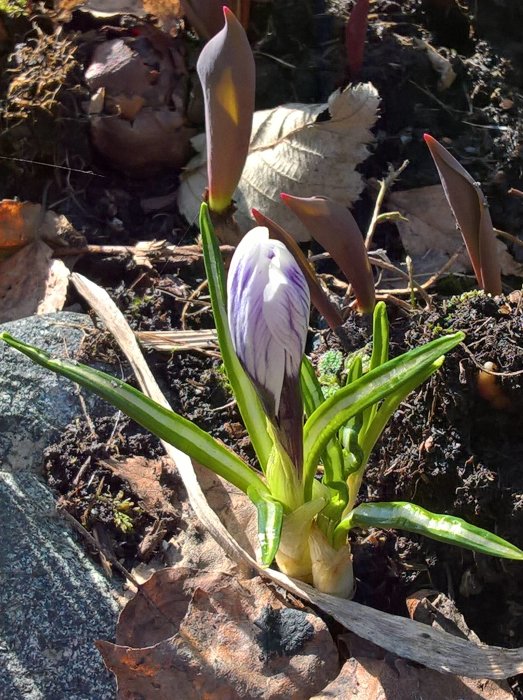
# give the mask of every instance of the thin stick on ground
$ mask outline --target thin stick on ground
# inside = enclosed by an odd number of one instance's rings
[[[380,215],[386,193],[410,163],[406,159],[397,170],[391,170],[385,178],[379,182],[379,189],[374,208],[373,214],[366,234],[365,244],[368,251],[372,243],[373,239]]]

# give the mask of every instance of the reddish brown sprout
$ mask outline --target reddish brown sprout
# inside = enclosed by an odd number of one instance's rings
[[[361,232],[355,220],[347,208],[331,199],[320,197],[301,198],[282,193],[281,198],[307,228],[312,236],[331,256],[352,286],[355,294],[358,310],[362,313],[371,313],[375,305],[375,293],[373,276],[371,267]]]
[[[369,0],[357,0],[351,12],[345,28],[345,37],[348,72],[351,80],[355,82],[358,78],[363,64],[364,51],[368,22],[369,4]]]
[[[270,237],[280,241],[284,243],[295,259],[303,273],[308,285],[311,297],[311,301],[316,308],[324,317],[330,327],[334,330],[343,324],[343,319],[339,311],[330,300],[323,288],[318,278],[314,269],[311,265],[295,240],[288,232],[271,219],[254,208],[251,211],[253,217],[260,226],[265,226],[268,228]]]
[[[495,295],[502,293],[500,265],[496,245],[496,239],[486,199],[478,184],[453,156],[432,136],[425,134],[424,138],[437,168],[446,197],[463,237],[478,283],[486,292]]]

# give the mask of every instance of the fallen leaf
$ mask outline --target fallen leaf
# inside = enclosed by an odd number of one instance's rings
[[[84,76],[93,93],[90,103],[86,107],[89,116],[93,141],[99,152],[118,168],[130,174],[145,176],[162,167],[178,168],[186,163],[192,152],[190,141],[196,130],[188,125],[184,109],[188,75],[182,47],[177,40],[150,25],[141,25],[136,28],[137,36],[125,36],[98,44]],[[100,110],[101,92],[103,89],[103,111]]]
[[[280,597],[257,577],[247,580],[221,573],[202,572],[180,567],[160,570],[152,576],[122,611],[116,631],[116,644],[97,642],[98,647],[108,667],[118,676],[119,698],[145,697],[149,700],[171,700],[174,696],[188,700],[234,700],[242,698],[304,698],[324,687],[338,672],[338,653],[325,623],[311,612],[286,606]]]
[[[132,123],[117,115],[109,116],[94,116],[91,120],[91,128],[93,141],[99,151],[116,166],[137,175],[144,176],[161,166],[179,168],[186,162],[191,153],[190,138],[194,133],[194,129],[187,127],[183,118],[175,112],[166,109],[153,111],[142,109]]]
[[[118,116],[119,116],[128,121],[133,121],[142,108],[145,106],[145,100],[142,96],[136,95],[129,97],[126,95],[122,94],[112,97],[108,97],[107,102],[109,103],[113,102],[118,112]]]
[[[407,600],[407,606],[411,619],[427,624],[436,629],[440,629],[478,644],[482,643],[479,638],[467,625],[465,619],[458,609],[454,601],[442,593],[429,589],[423,589],[412,594]]]
[[[424,273],[431,274],[438,270],[458,249],[462,251],[451,270],[457,272],[472,272],[472,267],[443,190],[440,184],[390,194],[387,199],[387,205],[390,210],[397,210],[409,220],[396,222],[403,246],[412,259],[416,276]],[[506,275],[523,276],[523,265],[517,262],[510,254],[502,241],[497,240],[496,245],[502,273]]]
[[[373,700],[405,700],[409,698],[419,698],[425,700],[509,700],[513,697],[507,683],[488,680],[475,680],[442,673],[414,665],[398,657],[388,655],[385,659],[365,658],[352,658],[345,663],[338,677],[320,693],[311,697],[311,700]]]
[[[167,194],[158,196],[148,197],[140,199],[140,205],[143,212],[147,214],[149,213],[173,209],[176,204],[177,195],[175,191]]]
[[[40,204],[5,199],[0,202],[0,260],[6,259],[20,249],[25,245],[38,239],[38,230],[43,218],[42,208]]]
[[[450,61],[439,53],[432,45],[425,41],[414,37],[414,44],[418,47],[426,51],[428,57],[432,67],[440,76],[437,86],[439,91],[444,91],[452,85],[457,76]]]
[[[178,533],[171,538],[165,554],[166,561],[174,563],[179,566],[239,574],[243,570],[227,556],[211,535],[200,523],[186,499],[181,499],[178,505],[180,520],[183,524]],[[258,546],[257,521],[256,511],[251,501],[244,493],[200,465],[195,465],[200,485],[219,520],[241,543],[242,547],[254,557]],[[243,567],[246,572],[249,567]]]
[[[92,56],[91,62],[85,72],[85,80],[93,92],[103,87],[108,94],[126,94],[130,97],[137,95],[141,96],[152,88],[151,69],[144,61],[141,55],[120,38],[107,41],[97,45]]]
[[[164,458],[154,459],[149,459],[139,456],[132,456],[124,459],[113,459],[101,460],[100,463],[114,474],[126,482],[135,496],[140,500],[141,507],[151,515],[155,516],[176,514],[170,499],[170,491],[168,486],[162,483],[166,464],[168,460]]]
[[[371,129],[376,119],[379,100],[376,89],[370,84],[361,84],[333,92],[326,104],[288,104],[269,110],[259,111],[254,114],[249,154],[235,197],[237,209],[236,219],[244,233],[254,225],[250,212],[253,207],[275,221],[300,241],[310,240],[310,236],[305,228],[280,201],[281,192],[303,197],[326,195],[347,207],[357,199],[363,187],[362,178],[355,167],[368,156],[367,145],[372,139]],[[189,221],[195,220],[198,214],[202,193],[207,184],[204,148],[205,139],[200,136],[192,141],[194,148],[200,152],[189,162],[181,179],[178,201],[180,210]]]
[[[168,529],[165,525],[163,520],[157,520],[150,526],[146,530],[140,543],[139,543],[137,552],[139,557],[142,561],[149,561],[158,550],[160,545],[167,535]]]
[[[42,241],[35,241],[21,249],[7,260],[0,262],[0,323],[14,320],[38,314],[53,313],[61,310],[65,303],[67,292],[70,271],[60,259],[52,259],[52,249]]]

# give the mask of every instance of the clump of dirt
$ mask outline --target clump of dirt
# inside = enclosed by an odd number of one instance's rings
[[[158,439],[141,429],[118,411],[110,416],[75,421],[66,428],[58,441],[47,448],[44,455],[44,468],[49,486],[59,495],[58,505],[66,510],[90,532],[96,532],[103,552],[108,550],[130,570],[139,558],[137,552],[144,537],[154,524],[156,518],[142,508],[136,495],[130,491],[127,485],[101,464],[104,460],[125,455],[144,456],[151,460],[164,454]],[[176,524],[172,519],[168,524],[167,532],[172,532]]]
[[[417,314],[392,326],[392,335],[398,352],[400,342],[403,350],[418,346],[445,332],[462,329],[466,334],[465,342],[449,354],[441,370],[416,392],[410,395],[391,419],[370,460],[362,495],[363,500],[408,500],[436,512],[453,514],[494,532],[518,546],[523,547],[523,474],[520,467],[523,456],[523,304],[521,293],[493,299],[478,291],[445,300],[433,310]],[[363,548],[371,551],[361,554],[356,546],[355,570],[361,580],[358,595],[361,599],[376,604],[380,586],[369,592],[366,582],[369,557],[375,570],[381,564],[381,588],[398,592],[391,579],[407,593],[428,585],[443,591],[455,600],[471,626],[485,643],[507,646],[523,644],[523,594],[519,585],[519,563],[472,553],[419,537],[381,534]],[[482,368],[493,362],[500,375],[487,375]],[[404,608],[405,594],[394,599]]]

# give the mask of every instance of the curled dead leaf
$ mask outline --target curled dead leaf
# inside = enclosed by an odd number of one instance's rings
[[[441,673],[425,668],[416,666],[400,658],[390,656],[383,659],[361,657],[349,659],[344,665],[338,677],[319,694],[314,696],[311,700],[378,700],[404,700],[408,698],[423,698],[423,700],[510,700],[512,694],[507,683],[484,680],[475,680]]]
[[[196,130],[188,126],[184,110],[187,76],[182,45],[177,40],[149,25],[142,25],[136,29],[137,36],[128,36],[107,41],[98,46],[84,75],[94,95],[86,109],[90,116],[91,131],[94,145],[113,165],[132,175],[145,176],[162,167],[178,168],[186,163],[192,151],[190,141]]]
[[[186,162],[191,152],[190,139],[195,130],[185,126],[184,120],[177,113],[167,110],[146,111],[142,108],[132,123],[117,116],[96,116],[91,119],[93,141],[98,150],[116,166],[134,174],[145,176],[159,166],[180,167]]]
[[[169,460],[161,459],[149,460],[144,457],[134,456],[122,460],[111,459],[100,461],[104,466],[117,476],[127,482],[131,490],[140,501],[140,505],[151,515],[174,515],[175,511],[169,499],[169,487],[163,483],[162,475],[165,470],[165,464]]]
[[[66,299],[70,271],[61,260],[52,259],[52,249],[42,241],[35,241],[21,249],[14,255],[0,263],[0,323],[14,320],[38,314],[50,313],[62,310]]]
[[[302,698],[321,690],[338,673],[338,653],[325,623],[312,613],[286,606],[280,597],[258,578],[247,580],[221,573],[202,572],[180,567],[155,572],[123,610],[118,623],[115,645],[105,642],[96,643],[107,665],[118,677],[119,698],[142,696],[150,700],[172,700],[174,687],[176,697],[186,700],[239,700],[243,698]]]
[[[43,218],[43,213],[41,205],[28,202],[21,202],[14,200],[5,200],[0,201],[0,260],[5,259],[19,250],[25,245],[38,239],[38,230]]]

